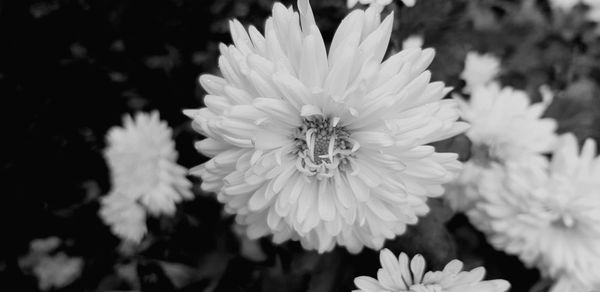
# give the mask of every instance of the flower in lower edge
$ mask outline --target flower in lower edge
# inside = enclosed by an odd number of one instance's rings
[[[464,68],[460,76],[467,84],[463,90],[466,92],[471,92],[474,88],[487,85],[495,79],[500,70],[500,60],[496,57],[490,54],[481,54],[474,52],[468,52],[465,61]]]
[[[356,9],[343,20],[334,37],[328,54],[307,0],[299,0],[299,13],[276,2],[273,9],[273,16],[266,21],[264,36],[251,26],[247,31],[235,20],[230,23],[234,45],[221,45],[220,69],[225,78],[208,75],[200,76],[200,83],[208,93],[204,100],[206,108],[184,111],[194,120],[193,127],[208,138],[197,143],[197,149],[212,159],[190,171],[202,178],[203,190],[218,193],[217,198],[226,205],[225,210],[236,215],[237,222],[248,226],[247,232],[251,239],[273,234],[274,241],[299,240],[305,248],[326,251],[339,244],[356,253],[364,246],[380,249],[385,241],[405,232],[406,224],[415,224],[418,218],[428,212],[426,198],[443,194],[442,184],[450,181],[461,166],[455,153],[436,153],[434,147],[425,144],[454,136],[469,127],[464,123],[456,122],[458,115],[455,100],[441,100],[448,91],[441,82],[430,83],[430,73],[425,70],[433,58],[433,50],[412,49],[400,52],[383,61],[391,35],[393,16],[389,15],[380,23],[380,7],[373,6],[366,10]]]
[[[425,273],[426,264],[424,258],[419,254],[415,256],[410,260],[406,254],[402,252],[398,258],[389,249],[383,249],[380,254],[380,260],[382,267],[377,274],[377,279],[365,276],[357,277],[354,282],[359,289],[354,292],[371,292],[502,292],[506,291],[510,288],[510,284],[504,280],[493,280],[483,281],[485,274],[485,270],[482,266],[469,271],[462,271],[463,263],[458,260],[454,260],[448,263],[442,271],[430,271]]]
[[[107,136],[108,146],[104,153],[111,172],[112,188],[110,194],[103,199],[103,207],[100,213],[103,219],[112,226],[116,234],[135,241],[139,241],[145,232],[145,214],[146,210],[154,215],[165,214],[170,215],[175,212],[175,204],[183,199],[191,198],[192,194],[190,190],[191,182],[186,179],[187,170],[176,163],[177,154],[173,140],[171,139],[172,131],[165,122],[160,121],[158,111],[149,114],[139,113],[133,118],[129,116],[124,116],[124,126],[111,128]]]
[[[579,154],[576,138],[571,134],[567,134],[560,138],[560,143],[555,151],[548,171],[544,174],[530,168],[512,169],[508,171],[507,190],[494,196],[488,196],[484,202],[480,202],[478,208],[491,228],[486,232],[492,245],[511,254],[518,255],[525,264],[538,267],[545,276],[557,278],[565,274],[580,278],[581,283],[592,283],[597,280],[600,272],[600,190],[600,157],[596,157],[596,144],[592,139],[587,140]]]

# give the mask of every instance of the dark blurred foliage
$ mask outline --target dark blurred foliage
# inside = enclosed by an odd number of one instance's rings
[[[121,123],[123,114],[157,109],[173,129],[181,164],[190,167],[205,161],[193,148],[193,141],[200,138],[191,131],[188,119],[180,113],[182,109],[201,106],[204,92],[195,81],[201,73],[217,73],[218,42],[230,42],[227,20],[234,18],[261,28],[272,7],[272,0],[105,0],[53,0],[49,1],[0,1],[0,95],[4,112],[2,121],[5,149],[1,159],[1,172],[4,188],[1,201],[0,291],[37,291],[36,279],[19,268],[18,258],[26,254],[31,239],[57,236],[64,240],[60,250],[85,259],[82,277],[60,291],[99,291],[136,289],[144,291],[351,291],[354,287],[351,279],[359,275],[375,275],[379,266],[377,253],[368,249],[357,255],[351,255],[341,248],[322,255],[305,251],[295,242],[275,246],[266,238],[257,243],[266,256],[262,260],[251,259],[241,253],[240,241],[232,230],[232,218],[222,216],[221,207],[212,196],[197,191],[195,200],[180,204],[175,216],[148,220],[149,234],[140,246],[122,245],[97,216],[99,198],[109,190],[108,170],[102,156],[107,128]],[[561,132],[573,131],[581,139],[588,137],[600,138],[600,104],[598,92],[600,81],[600,43],[593,25],[584,21],[582,7],[570,14],[552,11],[546,1],[522,0],[418,0],[415,7],[407,8],[399,1],[385,9],[395,11],[395,27],[390,51],[399,51],[403,39],[414,34],[423,35],[426,45],[436,49],[437,56],[431,67],[434,78],[460,90],[464,84],[459,78],[467,51],[489,52],[504,60],[500,79],[504,84],[527,90],[534,99],[540,100],[538,86],[548,84],[557,94],[547,115],[559,119]],[[503,278],[512,281],[514,291],[528,291],[539,279],[537,272],[526,268],[516,258],[494,250],[462,215],[455,216],[438,200],[431,200],[431,213],[404,235],[385,244],[396,253],[424,254],[430,268],[441,268],[450,260],[456,257],[464,261],[467,269],[484,264],[490,278]],[[330,40],[338,23],[348,12],[344,0],[311,1],[325,40]],[[469,144],[463,136],[437,144],[438,148],[459,152],[463,160],[468,158]]]

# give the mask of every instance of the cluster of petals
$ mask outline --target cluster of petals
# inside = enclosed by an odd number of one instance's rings
[[[522,165],[508,169],[503,188],[498,188],[497,192],[487,196],[486,200],[478,203],[479,213],[473,218],[475,222],[487,222],[484,228],[492,245],[510,254],[518,255],[525,264],[538,267],[544,276],[557,279],[565,277],[584,287],[599,289],[600,269],[600,186],[600,157],[596,157],[596,143],[591,139],[586,140],[580,152],[576,138],[571,134],[566,134],[561,137],[548,168],[526,167]]]
[[[501,87],[496,81],[483,85],[479,85],[473,89],[468,102],[460,97],[456,97],[459,104],[461,118],[470,123],[472,127],[465,133],[471,142],[471,159],[464,164],[464,169],[459,178],[449,186],[448,200],[456,210],[464,211],[470,207],[481,197],[497,186],[506,172],[506,164],[532,164],[542,168],[547,165],[546,159],[543,155],[550,152],[556,143],[557,137],[555,132],[557,125],[555,120],[541,117],[552,99],[548,92],[544,91],[544,99],[540,102],[531,104],[530,99],[525,92],[508,87]]]
[[[380,260],[382,267],[377,274],[377,279],[366,276],[357,277],[354,282],[359,289],[353,292],[502,292],[506,291],[510,288],[510,284],[504,280],[490,280],[484,281],[485,272],[485,268],[478,267],[470,271],[462,271],[463,267],[463,263],[459,260],[453,260],[446,265],[442,271],[431,271],[425,272],[426,268],[425,258],[418,254],[411,259],[403,252],[397,258],[389,249],[385,249],[380,252]]]
[[[246,226],[247,235],[251,238],[273,235],[274,243],[297,239],[306,248],[322,252],[330,250],[336,245],[344,246],[352,252],[359,252],[364,246],[380,249],[384,241],[404,233],[407,225],[417,223],[418,217],[428,213],[427,198],[443,195],[443,184],[451,180],[461,168],[455,153],[438,153],[428,143],[449,138],[465,130],[469,125],[458,121],[457,101],[442,99],[449,90],[440,82],[430,82],[431,73],[426,70],[434,56],[433,50],[416,48],[402,51],[384,60],[392,29],[393,15],[380,19],[381,7],[374,5],[365,10],[356,9],[343,19],[332,40],[328,52],[307,0],[299,0],[297,12],[278,3],[274,4],[272,17],[266,19],[264,35],[251,25],[247,30],[236,20],[231,21],[230,28],[234,45],[220,45],[219,67],[223,77],[202,75],[199,82],[208,93],[204,100],[205,108],[184,111],[193,120],[192,127],[207,138],[196,143],[196,148],[211,159],[190,172],[201,177],[203,190],[216,193],[228,213],[235,214],[237,223]]]
[[[124,238],[138,243],[146,232],[145,220],[147,211],[153,215],[167,214],[172,215],[176,208],[175,204],[186,198],[191,198],[192,194],[190,190],[191,183],[186,177],[188,170],[176,163],[177,155],[172,137],[172,131],[165,122],[160,120],[158,112],[148,113],[139,113],[133,118],[127,114],[124,118],[124,123],[123,127],[116,126],[110,129],[107,135],[107,148],[104,153],[110,170],[112,186],[109,194],[103,198],[100,214],[106,223],[110,225],[114,233]]]

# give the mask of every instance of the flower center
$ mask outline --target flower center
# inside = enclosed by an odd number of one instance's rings
[[[298,128],[293,138],[296,142],[298,159],[297,164],[298,169],[310,176],[316,175],[318,179],[332,177],[338,168],[344,169],[349,163],[352,154],[358,150],[358,143],[354,140],[350,138],[350,134],[344,127],[338,126],[339,118],[330,119],[319,115],[314,115],[304,119],[302,126]]]

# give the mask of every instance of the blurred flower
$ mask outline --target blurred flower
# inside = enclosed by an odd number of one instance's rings
[[[597,271],[595,284],[584,284],[579,280],[575,277],[571,276],[562,276],[556,281],[552,287],[549,292],[595,292],[600,291],[600,275]]]
[[[557,139],[555,132],[557,125],[553,119],[540,118],[553,98],[544,88],[543,93],[544,98],[543,102],[532,105],[526,93],[509,87],[501,88],[498,83],[493,82],[487,85],[475,87],[468,102],[460,98],[456,98],[459,102],[462,118],[471,124],[471,128],[465,133],[472,143],[470,160],[464,165],[464,170],[456,180],[451,183],[448,189],[446,198],[456,211],[465,211],[472,207],[484,195],[499,187],[505,173],[505,167],[507,163],[529,164],[533,167],[543,168],[547,165],[547,161],[543,155],[551,150]]]
[[[581,2],[581,0],[550,0],[550,5],[554,8],[567,12],[573,9],[573,7]]]
[[[474,89],[468,102],[460,98],[458,100],[462,118],[472,125],[466,134],[473,144],[472,149],[472,160],[482,165],[486,165],[493,162],[515,161],[526,158],[534,154],[541,154],[549,152],[555,144],[556,138],[555,130],[557,126],[556,120],[541,117],[551,101],[551,96],[547,95],[541,103],[531,104],[529,98],[525,92],[508,87],[501,88],[498,83],[493,82],[485,86],[479,86]]]
[[[416,48],[422,48],[423,44],[423,37],[419,35],[414,35],[410,36],[404,40],[402,46],[404,50]]]
[[[139,243],[147,231],[146,222],[146,213],[144,209],[140,204],[121,193],[114,192],[102,198],[102,207],[100,210],[100,216],[110,226],[113,233],[122,238],[137,243]]]
[[[579,155],[577,139],[571,133],[561,136],[559,145],[555,151],[549,168],[546,173],[530,168],[514,168],[507,171],[508,177],[506,183],[507,188],[504,193],[498,193],[493,196],[488,196],[484,202],[480,202],[479,209],[489,223],[488,237],[492,245],[511,254],[518,255],[526,265],[538,267],[544,275],[554,278],[564,275],[572,275],[585,284],[598,280],[600,271],[600,185],[600,158],[596,157],[596,144],[592,139],[587,139]]]
[[[500,70],[500,60],[496,57],[490,54],[479,54],[475,52],[468,52],[465,61],[465,65],[460,77],[467,83],[463,91],[469,93],[476,87],[489,84],[498,74]]]
[[[499,164],[495,163],[485,166],[479,164],[472,161],[467,161],[463,166],[463,170],[457,178],[445,186],[446,190],[445,198],[452,210],[462,212],[468,211],[475,207],[476,203],[483,198],[483,195],[494,191],[502,182],[504,175],[504,168]]]
[[[454,260],[447,264],[442,271],[429,272],[425,273],[425,268],[426,264],[424,258],[418,254],[409,261],[409,257],[405,253],[401,253],[397,259],[389,249],[383,249],[380,254],[380,260],[382,267],[377,274],[377,279],[365,276],[357,277],[354,282],[361,292],[502,292],[506,291],[510,288],[510,284],[504,280],[496,280],[482,281],[485,274],[485,270],[482,266],[469,271],[462,271],[463,263],[458,260]]]
[[[153,215],[165,214],[169,215],[175,213],[175,204],[183,199],[187,199],[193,196],[190,190],[191,184],[186,178],[187,170],[176,163],[177,155],[174,144],[171,138],[172,132],[165,122],[160,122],[158,111],[149,114],[139,113],[133,118],[129,116],[124,116],[124,127],[114,127],[107,133],[107,140],[108,146],[105,152],[105,156],[111,171],[112,187],[110,194],[103,201],[103,207],[101,214],[104,220],[112,225],[115,232],[120,235],[130,239],[140,239],[146,228],[140,225],[145,219],[145,210],[136,204],[141,204]]]
[[[186,115],[194,119],[193,128],[208,138],[197,143],[197,149],[212,159],[190,171],[202,178],[204,191],[217,192],[218,200],[226,204],[226,211],[236,215],[237,222],[247,226],[248,237],[253,238],[274,234],[273,240],[278,243],[291,239],[300,240],[305,248],[326,251],[339,244],[356,253],[364,246],[379,249],[385,240],[405,232],[406,224],[416,224],[418,216],[428,213],[427,198],[442,195],[442,184],[448,182],[461,167],[455,153],[436,153],[434,148],[425,144],[453,136],[465,130],[468,125],[456,121],[458,115],[455,100],[442,100],[447,91],[442,82],[430,82],[431,73],[425,70],[434,57],[433,50],[410,49],[392,56],[382,63],[390,38],[393,16],[389,15],[380,23],[381,7],[373,6],[366,10],[355,9],[342,21],[331,43],[328,55],[307,0],[299,0],[299,13],[278,3],[274,5],[273,16],[267,20],[264,37],[252,25],[247,32],[237,20],[230,22],[234,46],[221,45],[220,69],[225,78],[208,75],[200,76],[200,82],[208,94],[205,98],[206,108],[185,111]]]
[[[38,286],[40,290],[45,291],[52,289],[59,289],[71,284],[74,280],[80,276],[84,263],[82,259],[78,257],[70,257],[63,252],[50,254],[60,246],[61,240],[57,237],[49,237],[49,238],[33,240],[30,244],[30,253],[19,259],[19,266],[24,270],[36,276],[38,280]]]
[[[80,258],[72,258],[63,253],[60,253],[55,255],[41,258],[38,264],[34,267],[33,272],[38,279],[38,287],[44,291],[54,288],[59,289],[73,282],[81,273],[83,265],[83,260]]]

